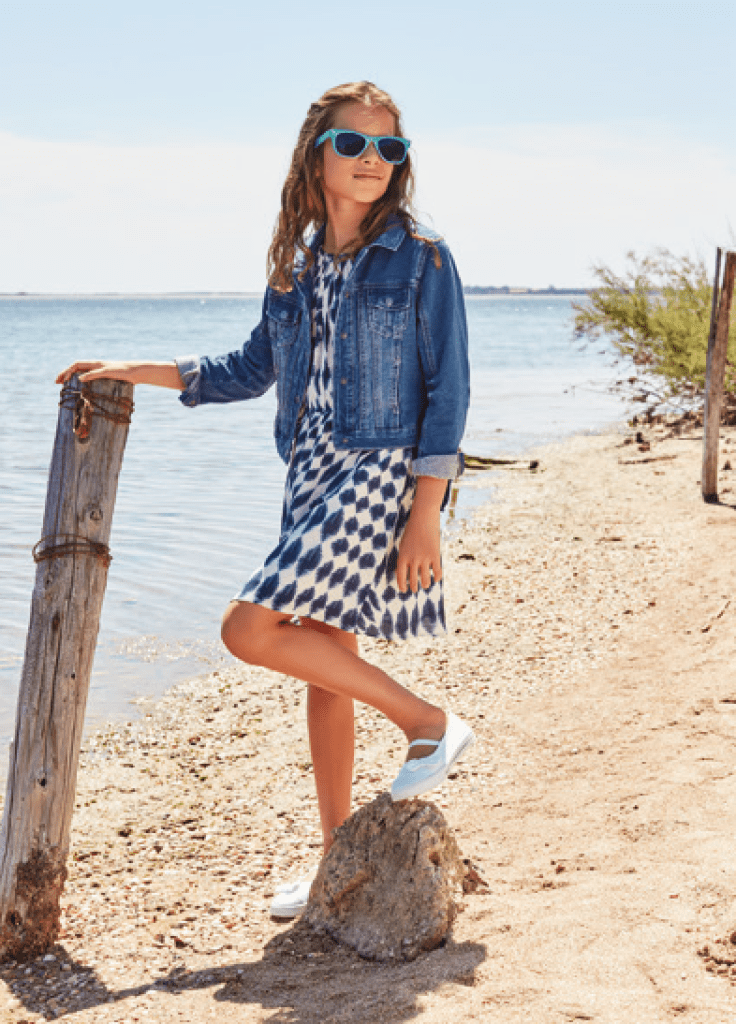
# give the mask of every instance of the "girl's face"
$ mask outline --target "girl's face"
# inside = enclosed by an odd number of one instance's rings
[[[360,157],[354,159],[337,156],[330,139],[322,143],[322,169],[320,174],[327,204],[349,201],[368,207],[382,197],[387,190],[394,167],[382,160],[371,143]],[[384,107],[369,107],[361,103],[350,101],[338,108],[332,127],[356,131],[375,136],[396,134],[395,117]]]

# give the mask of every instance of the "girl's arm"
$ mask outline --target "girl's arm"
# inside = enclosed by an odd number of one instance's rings
[[[84,383],[100,378],[118,379],[135,384],[147,384],[171,388],[180,392],[180,401],[189,407],[207,403],[222,403],[254,398],[264,394],[276,380],[271,335],[274,331],[279,335],[283,330],[281,321],[296,333],[298,326],[298,307],[295,301],[270,297],[267,291],[263,304],[261,320],[241,349],[214,358],[191,356],[168,362],[96,361],[78,361],[57,375],[57,383],[64,383],[75,373],[80,374],[80,380]],[[279,326],[275,329],[274,322],[278,317]]]
[[[101,378],[120,380],[135,384],[147,384],[175,389],[183,391],[185,387],[175,362],[81,361],[73,364],[61,372],[56,379],[56,384],[64,384],[75,374],[79,374],[79,382],[86,383]]]
[[[440,508],[447,486],[447,480],[428,476],[418,476],[416,491],[409,518],[400,543],[396,572],[398,589],[403,593],[406,589],[408,578],[410,590],[416,594],[419,583],[424,590],[430,587],[433,575],[435,582],[443,579],[440,552]]]
[[[442,266],[438,270],[428,253],[420,280],[417,304],[417,341],[427,400],[413,465],[416,476],[428,475],[453,479],[463,470],[458,450],[464,431],[469,401],[468,333],[462,285],[450,251],[440,239],[437,244],[441,254]]]
[[[401,592],[405,592],[408,578],[410,589],[416,593],[419,582],[425,590],[431,585],[430,571],[436,582],[442,579],[440,552],[440,509],[450,481],[460,473],[462,464],[458,449],[464,428],[469,398],[469,375],[467,329],[462,285],[448,247],[441,240],[437,242],[443,264],[439,270],[431,259],[427,259],[421,281],[418,305],[418,332],[419,350],[427,396],[427,406],[416,452],[412,462],[417,478],[417,489],[411,512],[400,544],[397,565],[397,586]]]

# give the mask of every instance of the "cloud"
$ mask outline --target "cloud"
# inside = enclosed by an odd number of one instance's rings
[[[3,224],[3,245],[0,254],[0,291],[107,291],[251,290],[264,287],[265,259],[290,154],[285,148],[234,146],[121,147],[82,143],[56,143],[0,134],[0,161],[4,167],[0,187],[0,220]]]
[[[589,267],[595,260],[621,266],[626,250],[666,245],[679,253],[701,247],[707,257],[713,245],[725,241],[736,188],[736,170],[726,155],[655,127],[523,126],[507,129],[478,128],[472,138],[415,138],[420,208],[431,212],[431,223],[448,238],[466,284],[555,285],[559,287],[590,283]],[[265,257],[290,156],[288,146],[252,147],[231,144],[147,147],[52,142],[0,134],[0,221],[4,226],[0,257],[0,291],[112,291],[261,290],[265,282]]]
[[[596,261],[621,267],[626,251],[666,246],[679,253],[701,249],[708,259],[715,244],[728,244],[736,194],[736,167],[727,155],[656,128],[632,130],[560,126],[527,126],[497,132],[479,131],[477,144],[417,139],[419,206],[432,212],[435,227],[447,235],[465,282],[558,287],[590,283],[589,267]]]

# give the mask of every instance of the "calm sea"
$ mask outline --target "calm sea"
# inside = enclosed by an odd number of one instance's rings
[[[88,727],[108,718],[132,717],[131,698],[158,695],[178,680],[206,671],[226,656],[219,643],[219,621],[223,608],[278,538],[285,468],[275,453],[271,434],[275,405],[272,393],[255,402],[185,409],[173,391],[139,387],[119,486],[111,542],[114,559],[110,569],[88,707]],[[79,358],[166,359],[190,353],[218,354],[240,346],[260,317],[261,298],[181,298],[37,299],[0,299],[0,356],[5,373],[0,395],[0,575],[0,776],[6,772],[6,749],[12,733],[35,568],[30,551],[40,535],[59,393],[53,380],[60,369]],[[570,298],[506,296],[468,299],[473,400],[463,449],[471,454],[506,457],[572,433],[600,429],[626,415],[622,402],[605,391],[615,374],[610,354],[603,345],[582,349],[572,339]],[[493,493],[490,478],[488,491],[460,490],[459,514]]]

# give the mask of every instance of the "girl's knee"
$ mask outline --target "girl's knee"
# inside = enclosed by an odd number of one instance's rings
[[[260,665],[264,664],[264,656],[270,641],[271,628],[275,623],[271,621],[276,614],[247,602],[232,601],[224,613],[221,626],[221,638],[227,649],[238,659],[251,664]]]
[[[241,631],[237,621],[239,617],[237,613],[238,603],[232,601],[224,613],[221,623],[221,637],[222,641],[231,654],[235,654],[234,646],[237,646],[238,636]]]

